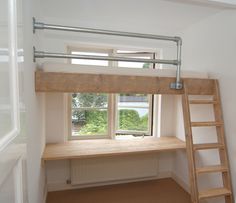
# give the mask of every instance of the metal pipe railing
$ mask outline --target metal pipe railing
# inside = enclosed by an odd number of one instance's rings
[[[134,62],[151,63],[155,63],[168,64],[177,65],[179,64],[177,60],[170,60],[154,59],[150,59],[132,58],[123,57],[105,56],[87,55],[68,54],[58,53],[46,52],[40,51],[36,51],[35,49],[34,53],[34,57],[37,58],[60,58],[75,59],[79,59],[96,60],[100,60],[113,61],[117,61]]]
[[[46,24],[41,22],[37,22],[33,17],[33,32],[35,33],[36,29],[44,29],[53,30],[66,31],[86,33],[106,35],[121,36],[125,37],[140,38],[159,40],[170,41],[176,42],[177,46],[177,60],[150,59],[130,58],[124,57],[104,56],[82,55],[67,54],[59,53],[55,53],[39,51],[34,50],[34,60],[37,58],[62,58],[77,59],[100,60],[116,61],[137,62],[152,63],[177,65],[176,78],[176,83],[171,83],[170,87],[174,89],[182,89],[182,85],[180,76],[181,68],[181,49],[182,41],[180,37],[175,37],[158,35],[146,34],[127,32],[115,31],[98,29],[88,28],[76,27],[64,26],[60,25]]]
[[[65,31],[78,32],[96,34],[107,35],[120,36],[136,38],[143,38],[148,39],[161,40],[178,42],[180,39],[179,37],[175,37],[158,35],[145,34],[128,32],[115,31],[99,29],[88,28],[80,27],[65,26],[59,25],[48,24],[40,22],[36,22],[34,18],[33,21],[34,19],[33,25],[34,33],[36,29],[43,29],[54,30]]]

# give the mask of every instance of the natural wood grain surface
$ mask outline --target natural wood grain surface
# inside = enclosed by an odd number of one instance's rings
[[[217,104],[217,101],[211,100],[191,100],[190,99],[189,104]]]
[[[206,127],[215,126],[219,126],[223,125],[223,122],[219,121],[220,122],[209,121],[207,122],[191,122],[191,126],[194,127]]]
[[[222,107],[220,95],[220,90],[218,81],[216,79],[215,84],[215,93],[213,99],[218,103],[214,105],[214,109],[215,119],[217,121],[223,122],[223,125],[216,127],[218,143],[222,144],[223,146],[223,148],[219,148],[220,161],[222,165],[223,165],[227,166],[228,170],[227,172],[222,173],[222,177],[224,189],[226,189],[230,191],[230,195],[226,195],[225,198],[225,203],[234,203],[234,197],[232,187],[232,182],[230,169],[229,164],[229,160],[228,155],[226,138],[225,133],[223,117]]]
[[[233,203],[234,199],[232,191],[232,186],[231,181],[229,164],[227,152],[227,146],[225,140],[224,127],[223,116],[221,108],[221,104],[220,97],[218,81],[215,80],[213,91],[213,100],[189,100],[189,88],[188,84],[184,86],[183,104],[184,122],[185,126],[186,142],[189,167],[190,180],[191,190],[191,194],[192,202],[196,203],[200,203],[201,199],[216,197],[220,196],[224,196],[225,203]],[[190,111],[189,104],[209,104],[213,105],[215,119],[212,121],[195,122],[191,122]],[[208,150],[210,149],[216,149],[219,151],[220,159],[220,164],[216,166],[210,165],[200,168],[196,168],[195,155],[196,150]],[[211,127],[216,126],[217,138],[217,143],[208,143],[194,144],[193,142],[192,127]],[[223,188],[209,188],[203,191],[199,191],[198,182],[196,174],[198,175],[204,173],[204,174],[213,173],[221,173],[223,182]]]
[[[225,188],[216,188],[212,189],[209,189],[199,193],[199,199],[211,198],[212,197],[227,196],[231,195],[231,191]]]
[[[186,84],[184,87],[184,93],[182,96],[182,103],[183,115],[185,132],[186,144],[186,148],[188,163],[189,179],[190,187],[190,191],[192,203],[198,203],[198,189],[196,173],[195,174],[196,166],[195,155],[193,149],[193,137],[191,125],[190,106],[189,102],[188,87]]]
[[[194,144],[194,150],[200,150],[215,149],[223,148],[225,147],[221,144],[219,143],[204,143],[202,144]]]
[[[106,156],[124,155],[131,154],[137,154],[157,152],[170,151],[180,149],[186,149],[185,143],[175,137],[164,136],[166,137],[154,138],[153,137],[147,138],[138,138],[127,140],[97,139],[99,140],[86,140],[70,141],[65,143],[53,144],[47,144],[44,152],[42,158],[43,161],[50,160],[75,159],[84,158],[88,158]]]
[[[199,168],[196,169],[197,174],[209,173],[220,172],[227,172],[228,170],[229,169],[225,166],[219,165],[215,165],[211,166],[207,166]]]
[[[75,73],[67,73],[51,72],[35,71],[35,88],[36,92],[78,92],[101,93],[135,93],[158,94],[184,94],[184,89],[179,90],[171,89],[170,84],[175,81],[175,77],[167,77],[145,76],[112,75],[104,74],[97,74]],[[184,85],[188,85],[188,90],[190,94],[207,95],[213,94],[214,88],[215,80],[211,79],[199,79],[183,78],[182,80]]]

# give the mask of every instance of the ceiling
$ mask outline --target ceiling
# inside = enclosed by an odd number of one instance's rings
[[[205,6],[210,7],[227,8],[234,8],[235,10],[236,6],[236,0],[168,0],[170,1],[183,3],[188,4],[202,5]]]

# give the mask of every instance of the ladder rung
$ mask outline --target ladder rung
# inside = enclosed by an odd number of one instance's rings
[[[208,127],[213,126],[219,126],[223,125],[223,122],[216,122],[212,121],[214,122],[191,122],[191,126],[194,127],[207,127],[210,126]]]
[[[217,143],[208,143],[204,144],[195,144],[194,146],[194,150],[199,150],[212,149],[223,148],[225,147],[221,144]]]
[[[212,197],[226,196],[231,195],[231,191],[225,188],[213,188],[215,189],[210,189],[200,192],[199,193],[199,199],[211,198]]]
[[[213,100],[190,100],[189,103],[192,104],[217,104],[217,101]]]
[[[207,173],[222,172],[227,172],[228,170],[228,168],[224,166],[218,165],[214,166],[207,166],[199,168],[196,169],[196,173],[198,174]]]

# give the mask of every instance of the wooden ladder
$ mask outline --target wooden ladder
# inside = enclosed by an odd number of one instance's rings
[[[184,121],[186,141],[188,162],[190,181],[191,191],[191,195],[192,203],[199,203],[201,200],[210,198],[223,196],[225,200],[225,203],[233,203],[233,197],[231,181],[227,151],[224,130],[224,124],[222,114],[221,103],[220,98],[218,81],[216,79],[214,86],[214,92],[213,99],[209,100],[190,100],[188,93],[188,87],[184,85],[184,93],[182,97],[183,112],[184,116]],[[215,121],[211,122],[191,122],[190,109],[190,105],[202,105],[204,104],[209,104],[213,105],[215,117]],[[194,144],[193,142],[192,127],[209,127],[212,126],[216,126],[217,138],[218,142],[214,143]],[[214,166],[209,166],[198,168],[196,166],[195,155],[197,150],[207,150],[210,149],[219,149],[220,165]],[[221,173],[222,175],[223,187],[219,188],[211,188],[204,191],[199,191],[198,182],[198,176],[201,174],[205,174],[207,173]]]

